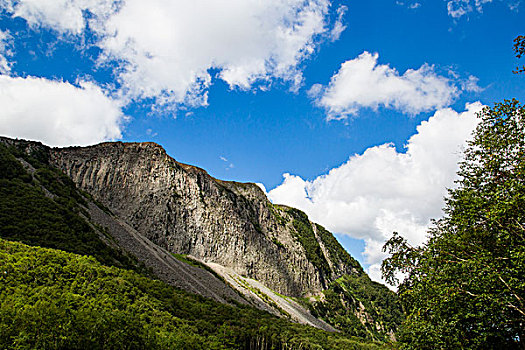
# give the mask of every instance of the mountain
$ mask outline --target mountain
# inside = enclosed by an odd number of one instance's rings
[[[58,206],[68,203],[70,212],[77,212],[86,226],[81,230],[88,231],[104,248],[83,252],[70,239],[67,244],[51,244],[54,240],[33,234],[22,238],[12,234],[8,222],[0,227],[1,236],[29,244],[50,247],[71,252],[92,255],[104,264],[133,269],[141,273],[148,273],[173,286],[231,305],[251,305],[281,317],[329,331],[339,331],[347,335],[356,335],[374,340],[389,340],[402,318],[396,296],[385,287],[370,280],[357,261],[350,256],[330,233],[320,225],[310,222],[306,214],[296,209],[272,204],[255,184],[222,181],[209,176],[204,170],[177,162],[159,145],[152,143],[105,143],[88,147],[51,148],[35,142],[0,138],[0,143],[6,144],[4,158],[18,163],[6,166],[19,172],[12,177],[27,179],[21,181],[27,188],[18,190],[22,193],[32,187]],[[97,258],[106,248],[106,259]],[[41,215],[29,227],[38,226]]]
[[[313,295],[325,289],[330,282],[344,274],[361,273],[361,267],[337,243],[331,234],[327,234],[309,221],[306,215],[298,210],[271,204],[256,184],[220,181],[209,176],[204,170],[177,162],[167,155],[163,148],[154,143],[104,143],[93,147],[54,149],[50,151],[51,163],[63,171],[82,189],[89,193],[153,242],[172,252],[191,255],[206,262],[213,262],[232,269],[240,275],[256,279],[279,293],[292,296]]]

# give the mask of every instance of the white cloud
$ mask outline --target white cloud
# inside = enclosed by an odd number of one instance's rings
[[[37,27],[42,26],[50,28],[60,32],[71,34],[81,34],[85,28],[86,24],[85,15],[89,12],[98,16],[102,16],[114,12],[117,6],[117,2],[112,0],[22,0],[18,1],[8,0],[2,0],[3,7],[14,16],[24,18],[30,26]]]
[[[453,17],[454,18],[459,18],[465,15],[473,10],[469,0],[452,0],[454,1],[449,1],[447,4],[447,9],[449,16]]]
[[[404,6],[409,9],[413,10],[417,9],[421,7],[421,3],[417,2],[412,2],[396,1],[396,4],[400,6]]]
[[[342,5],[337,9],[337,18],[333,27],[330,33],[330,37],[331,41],[337,41],[342,33],[346,28],[346,27],[343,23],[343,18],[346,13],[348,9],[346,6]]]
[[[11,64],[6,57],[12,54],[10,47],[12,43],[12,37],[8,31],[0,31],[0,74],[5,74],[11,71]]]
[[[460,18],[472,12],[482,13],[485,5],[494,1],[492,0],[452,0],[447,2],[447,9],[449,16],[450,16],[456,19]],[[504,2],[508,6],[510,10],[514,11],[517,10],[521,0],[499,0]]]
[[[318,84],[314,85],[310,91],[310,95],[315,97],[317,104],[325,108],[328,113],[328,119],[344,119],[354,114],[361,108],[369,108],[376,109],[380,106],[391,108],[410,114],[415,114],[443,107],[449,105],[458,94],[458,89],[450,79],[436,74],[433,66],[425,64],[416,70],[410,68],[402,75],[388,65],[378,65],[378,54],[372,54],[365,52],[354,59],[344,62],[339,71],[332,77],[328,86],[324,87]]]
[[[282,203],[304,210],[313,222],[319,222],[333,232],[350,235],[355,238],[364,239],[366,244],[365,252],[366,262],[371,265],[369,272],[378,271],[380,263],[384,256],[381,252],[381,247],[394,231],[398,231],[413,244],[421,244],[425,239],[427,229],[432,218],[442,217],[443,198],[447,195],[447,188],[453,187],[463,146],[477,124],[476,113],[483,107],[479,103],[467,104],[465,112],[458,113],[450,109],[439,110],[427,121],[423,121],[417,128],[417,132],[408,140],[405,153],[399,153],[391,143],[369,148],[363,154],[351,156],[347,162],[312,181],[306,181],[297,176],[285,174],[283,183],[269,192],[269,198],[275,203]]]
[[[228,170],[233,169],[235,167],[233,163],[229,162],[229,160],[225,157],[223,156],[219,156],[219,159],[228,164],[229,163],[229,165],[224,169]]]
[[[152,129],[150,128],[147,129],[146,130],[146,135],[147,135],[153,138],[157,136],[159,134]]]
[[[121,126],[124,119],[119,102],[107,97],[99,87],[89,82],[80,82],[80,88],[65,82],[54,81],[33,77],[22,78],[0,75],[0,134],[6,136],[38,140],[52,146],[83,145],[92,144],[103,141],[116,139],[121,137]]]
[[[478,85],[479,80],[480,79],[476,77],[471,75],[468,78],[461,82],[462,88],[462,89],[466,91],[478,93],[483,91],[485,89]]]
[[[315,51],[318,35],[336,36],[343,30],[341,22],[336,20],[337,31],[333,33],[327,25],[330,6],[330,0],[219,0],[215,1],[197,0],[190,1],[178,0],[125,0],[121,1],[95,0],[4,0],[14,15],[24,18],[32,25],[48,27],[67,34],[81,34],[87,25],[99,36],[97,44],[102,50],[101,63],[118,62],[119,66],[116,70],[124,93],[131,98],[155,98],[159,103],[184,104],[198,106],[207,104],[207,89],[215,77],[222,79],[233,88],[250,89],[255,82],[268,82],[274,78],[290,82],[296,88],[303,82],[299,64]],[[217,77],[209,71],[217,69]]]
[[[263,185],[265,184],[259,183],[255,183],[263,192],[267,197],[267,191],[265,186]]]

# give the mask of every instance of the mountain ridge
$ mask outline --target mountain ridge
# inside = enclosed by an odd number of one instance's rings
[[[210,176],[204,169],[181,164],[169,156],[161,146],[153,143],[104,143],[88,147],[51,149],[51,162],[67,174],[81,189],[86,190],[154,242],[175,253],[190,254],[200,259],[233,268],[237,273],[260,281],[282,294],[300,297],[308,293],[316,293],[326,288],[329,283],[342,275],[356,273],[350,267],[333,260],[334,271],[312,263],[312,257],[317,258],[318,263],[324,265],[331,257],[323,255],[307,216],[294,209],[285,211],[272,205],[256,184],[220,181]],[[302,229],[303,239],[298,242],[293,235]],[[287,221],[285,225],[279,225],[279,216]],[[268,255],[275,261],[267,265]],[[310,251],[310,259],[306,258]]]

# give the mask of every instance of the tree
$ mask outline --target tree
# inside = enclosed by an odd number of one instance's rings
[[[381,266],[388,282],[395,282],[395,274],[400,271],[406,273],[406,277],[399,287],[399,295],[407,317],[398,336],[402,349],[454,349],[461,348],[484,349],[525,349],[525,108],[515,100],[507,100],[479,113],[480,122],[460,164],[458,188],[449,191],[444,217],[435,222],[429,233],[429,241],[420,247],[412,247],[397,233],[385,244],[384,249],[392,254]]]
[[[521,35],[514,39],[514,51],[516,55],[517,58],[521,58],[525,53],[525,36]],[[524,73],[525,71],[525,65],[521,67],[518,66],[513,72],[517,74],[520,73]]]

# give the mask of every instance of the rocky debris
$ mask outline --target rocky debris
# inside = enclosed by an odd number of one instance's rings
[[[110,236],[115,240],[116,245],[142,262],[159,278],[169,284],[184,290],[210,298],[223,303],[230,303],[234,301],[241,304],[249,304],[280,317],[284,317],[296,322],[313,326],[328,331],[337,331],[325,322],[314,317],[302,306],[290,298],[279,295],[256,280],[251,279],[240,276],[231,269],[217,264],[211,263],[206,264],[210,268],[224,280],[218,278],[204,269],[187,264],[173,257],[171,253],[152,242],[119,218],[110,215],[92,202],[88,202],[88,210],[91,222],[105,229]],[[205,263],[192,256],[188,256],[190,259]]]
[[[239,275],[233,270],[217,264],[209,263],[207,265],[220,275],[231,285],[243,294],[253,304],[260,309],[267,311],[280,317],[284,317],[296,322],[309,325],[315,327],[332,332],[338,331],[325,322],[312,316],[310,312],[291,298],[278,294],[259,282],[253,279],[243,277]]]
[[[155,244],[117,217],[111,216],[102,210],[92,202],[89,202],[89,207],[90,221],[106,229],[110,235],[114,238],[118,246],[128,253],[135,257],[154,273],[156,277],[169,284],[184,290],[210,298],[223,303],[230,303],[234,301],[241,304],[248,304],[246,300],[244,299],[228,285],[208,271],[182,262],[175,258],[171,253]]]

